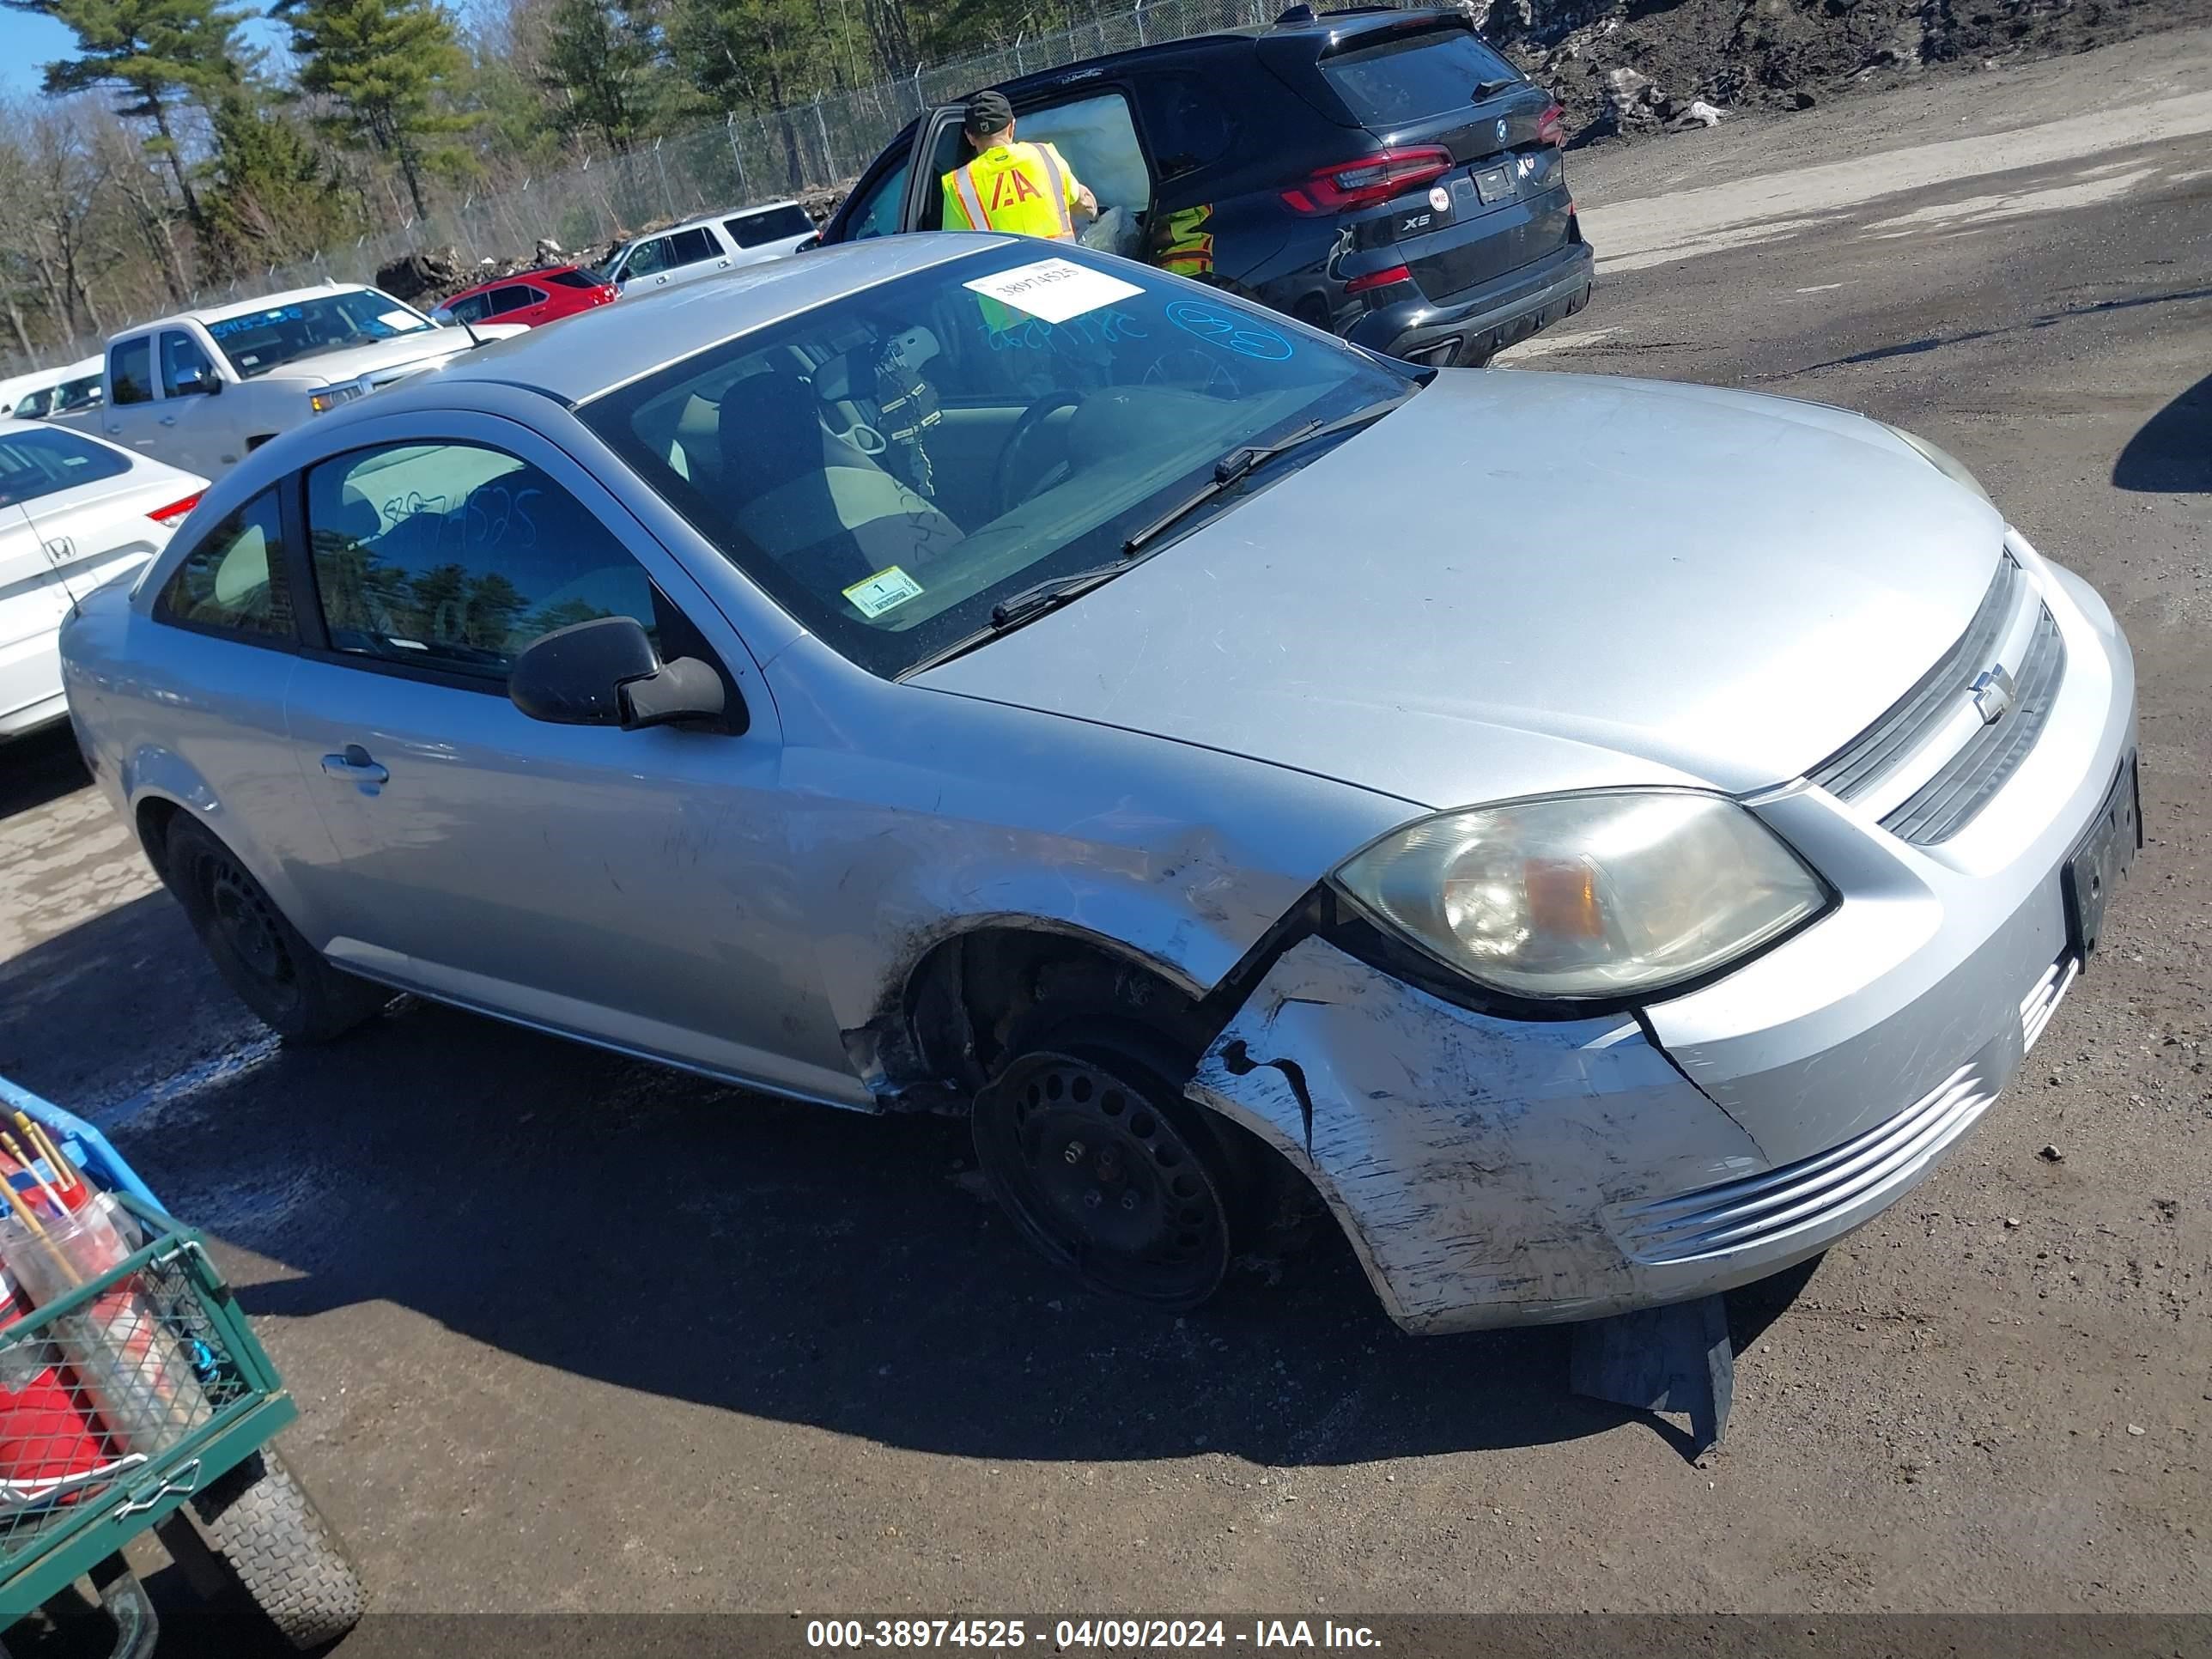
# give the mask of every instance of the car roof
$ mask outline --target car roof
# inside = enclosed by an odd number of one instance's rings
[[[410,399],[437,404],[441,388],[469,380],[523,386],[569,404],[578,404],[702,350],[774,322],[850,297],[884,283],[987,249],[1015,246],[1020,239],[994,234],[939,233],[870,239],[738,269],[702,281],[677,285],[573,315],[556,324],[477,348],[347,409],[345,414],[391,412]]]
[[[1273,22],[1227,27],[1075,61],[991,84],[1015,99],[1102,73],[1168,63],[1196,49],[1228,45],[1249,45],[1261,40],[1312,43],[1316,57],[1320,48],[1361,33],[1421,28],[1441,21],[1465,26],[1464,14],[1449,9],[1406,9],[1380,3],[1310,12],[1301,5],[1289,8]]]
[[[650,240],[675,232],[700,226],[718,224],[732,219],[746,217],[772,210],[801,206],[791,198],[772,200],[696,215],[678,222],[636,234],[625,246]]]

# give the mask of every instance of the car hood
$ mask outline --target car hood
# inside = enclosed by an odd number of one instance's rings
[[[278,366],[267,377],[320,386],[342,384],[380,371],[412,365],[428,365],[472,348],[465,331],[435,327],[319,355]],[[484,329],[478,330],[480,338],[494,337]],[[501,335],[519,331],[502,327]]]
[[[1447,372],[1401,409],[1103,587],[1018,632],[917,678],[916,684],[1265,759],[1437,807],[1550,788],[1686,780],[1738,793],[1796,778],[1848,742],[1913,684],[1964,630],[1993,576],[2004,534],[2002,516],[1875,422],[1819,404],[1665,382],[1493,369]]]

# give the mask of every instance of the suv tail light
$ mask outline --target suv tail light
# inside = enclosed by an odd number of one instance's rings
[[[1539,142],[1559,147],[1564,145],[1563,106],[1553,101],[1539,117],[1536,125],[1536,136]]]
[[[1378,204],[1443,175],[1455,165],[1451,153],[1440,145],[1393,148],[1316,170],[1302,185],[1281,191],[1281,198],[1293,211],[1309,216],[1328,215]]]
[[[196,493],[168,505],[152,511],[146,516],[167,528],[173,529],[185,518],[202,499],[202,493]]]

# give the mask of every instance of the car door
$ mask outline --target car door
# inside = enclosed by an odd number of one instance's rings
[[[387,437],[307,468],[301,488],[317,605],[289,710],[298,761],[341,854],[341,867],[318,874],[313,908],[330,926],[322,945],[333,959],[376,976],[532,1024],[814,1098],[863,1103],[818,983],[785,870],[779,736],[772,705],[741,642],[682,569],[574,460],[532,432],[489,416],[392,424]],[[742,732],[545,725],[525,716],[505,695],[507,668],[527,640],[552,628],[611,613],[635,617],[669,655],[707,656],[720,664],[746,715]]]
[[[698,280],[732,269],[732,258],[714,227],[702,225],[678,230],[670,234],[670,267],[661,276],[667,283],[678,283]]]
[[[548,296],[544,291],[529,283],[518,283],[501,285],[490,294],[490,313],[493,319],[504,323],[531,326],[544,321],[544,307]]]
[[[153,418],[161,433],[158,453],[168,463],[211,478],[220,476],[235,459],[223,410],[216,401],[224,383],[204,349],[191,333],[173,329],[161,331],[156,346],[160,395]]]
[[[143,334],[118,338],[108,348],[106,373],[109,392],[100,428],[112,441],[147,453],[154,453],[163,434],[156,423],[161,412],[156,406],[152,335]]]

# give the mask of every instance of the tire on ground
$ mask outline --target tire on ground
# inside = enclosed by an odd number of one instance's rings
[[[191,1500],[209,1547],[251,1600],[295,1649],[305,1651],[337,1639],[357,1624],[364,1609],[364,1594],[357,1575],[331,1530],[272,1448],[264,1447]]]
[[[373,1017],[390,1001],[392,994],[386,988],[343,972],[327,963],[290,922],[231,850],[198,821],[180,816],[167,834],[163,858],[171,886],[222,977],[252,1012],[289,1044],[327,1042]],[[258,965],[242,952],[237,927],[226,924],[222,909],[249,912],[265,940],[264,961]]]

